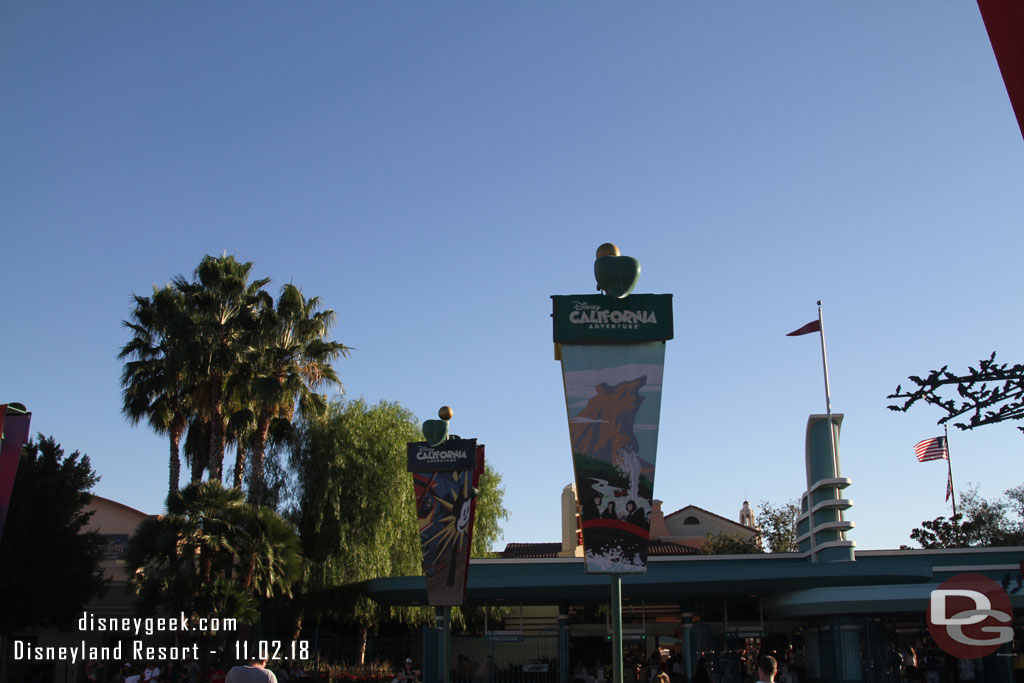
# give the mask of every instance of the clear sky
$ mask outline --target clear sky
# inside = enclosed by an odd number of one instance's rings
[[[907,377],[947,364],[959,370],[994,351],[1011,363],[1024,360],[1020,259],[1024,251],[1024,145],[976,5],[964,0],[833,2],[790,1],[506,2],[35,2],[20,0],[0,4],[0,211],[4,321],[0,338],[0,401],[23,401],[33,413],[32,427],[88,454],[102,478],[96,492],[153,514],[161,511],[166,489],[166,440],[120,417],[118,353],[133,295],[192,271],[204,254],[232,253],[278,285],[293,281],[339,314],[333,337],[358,350],[337,366],[348,396],[398,401],[426,420],[444,403],[454,407],[453,431],[485,442],[488,460],[503,476],[509,517],[502,542],[558,541],[559,492],[573,477],[560,369],[552,354],[549,295],[594,292],[593,251],[610,240],[643,264],[638,292],[673,293],[676,337],[667,349],[655,494],[669,512],[691,503],[735,519],[743,500],[784,502],[804,490],[803,441],[807,415],[825,411],[818,337],[783,336],[816,317],[815,300],[823,299],[834,410],[845,414],[840,453],[859,548],[896,548],[921,521],[946,513],[944,462],[916,463],[913,444],[941,432],[938,410],[923,405],[904,415],[886,410],[886,395]],[[1024,481],[1024,436],[1010,424],[950,434],[956,484],[976,483],[987,498]]]

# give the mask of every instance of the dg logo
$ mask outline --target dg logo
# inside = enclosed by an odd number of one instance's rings
[[[936,643],[943,651],[956,657],[972,659],[984,657],[994,652],[1003,644],[1013,640],[1012,609],[1009,597],[999,584],[983,575],[970,573],[957,575],[946,580],[936,589],[931,592],[927,616],[929,632]]]

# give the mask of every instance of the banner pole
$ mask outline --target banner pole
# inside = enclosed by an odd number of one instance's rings
[[[612,677],[613,683],[623,683],[623,657],[622,624],[621,576],[616,573],[610,575],[611,588],[612,636]]]

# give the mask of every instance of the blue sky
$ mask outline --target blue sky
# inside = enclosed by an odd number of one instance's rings
[[[358,349],[337,366],[348,396],[398,401],[426,420],[444,403],[455,407],[454,432],[485,442],[489,461],[504,477],[509,518],[502,542],[558,541],[559,492],[573,477],[560,368],[551,355],[550,294],[592,293],[595,247],[610,240],[643,264],[638,292],[673,293],[676,337],[667,348],[655,495],[669,512],[691,503],[735,519],[743,500],[783,502],[804,490],[803,441],[807,415],[825,411],[818,338],[783,336],[816,316],[815,300],[824,300],[834,410],[845,414],[840,454],[859,548],[896,548],[921,521],[947,512],[943,463],[916,463],[912,444],[941,433],[935,408],[892,413],[885,396],[907,377],[946,364],[959,370],[994,351],[1011,363],[1024,358],[1019,259],[1024,250],[1024,144],[974,2],[578,2],[8,2],[0,6],[0,181],[5,303],[0,400],[24,402],[33,412],[33,428],[89,454],[102,479],[96,492],[149,512],[160,512],[166,489],[166,441],[119,416],[119,351],[132,296],[192,270],[204,254],[232,253],[278,285],[294,282],[338,312],[334,338]],[[975,482],[989,498],[1024,480],[1024,436],[1009,424],[950,435],[956,483]]]

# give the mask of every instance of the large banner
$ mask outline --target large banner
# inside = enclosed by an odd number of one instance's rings
[[[554,297],[555,340],[559,345],[576,484],[580,509],[586,571],[590,573],[645,573],[655,473],[665,348],[665,340],[672,337],[671,295],[634,295],[620,300],[601,295]]]
[[[464,604],[476,503],[475,493],[484,464],[484,445],[476,445],[476,439],[450,439],[434,447],[424,442],[408,443],[408,470],[413,473],[416,505],[423,559],[422,566],[427,583],[428,601],[432,606],[452,606]]]

